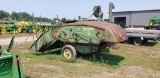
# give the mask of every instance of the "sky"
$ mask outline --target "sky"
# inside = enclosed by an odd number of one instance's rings
[[[59,18],[66,18],[71,19],[75,18],[78,19],[78,16],[85,17],[87,18],[88,17],[92,14],[93,10],[93,7],[97,5],[100,5],[104,14],[103,18],[108,18],[109,4],[111,1],[115,5],[115,9],[113,9],[113,12],[124,11],[130,11],[143,10],[160,9],[160,0],[0,0],[0,10],[3,10],[8,12],[11,13],[14,11],[17,12],[26,12],[30,14],[30,16],[33,12],[35,17],[40,17],[38,16],[45,17],[52,19],[58,15]],[[94,19],[94,16],[93,17]]]

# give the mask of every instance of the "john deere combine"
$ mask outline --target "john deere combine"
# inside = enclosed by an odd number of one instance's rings
[[[19,30],[18,31],[22,33],[23,32],[30,32],[30,33],[35,30],[33,30],[33,25],[29,22],[21,21],[19,24]]]
[[[93,15],[96,17],[98,17],[97,21],[75,21],[71,21],[66,24],[63,24],[54,29],[43,33],[34,43],[30,48],[36,51],[44,51],[56,48],[58,48],[62,47],[61,54],[65,57],[69,59],[69,58],[73,58],[76,57],[78,51],[79,53],[85,54],[95,52],[97,52],[102,49],[108,47],[113,47],[111,48],[116,49],[120,48],[116,46],[116,44],[123,41],[127,39],[127,37],[125,31],[119,26],[115,24],[105,22],[101,21],[103,16],[103,13],[100,6],[95,6],[93,10]]]
[[[5,21],[4,22],[0,22],[0,32],[1,34],[5,34],[6,32],[10,32],[14,34],[18,33],[17,29],[19,28],[13,23],[15,22]]]
[[[10,52],[14,43],[14,38],[13,36],[10,44],[7,50],[7,52],[6,52],[1,49],[1,45],[0,48],[0,78],[24,78],[24,74],[22,66],[20,59],[21,58],[17,55],[15,55],[11,53]]]

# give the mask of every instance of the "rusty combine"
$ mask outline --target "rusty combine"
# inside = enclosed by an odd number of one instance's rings
[[[118,43],[127,40],[127,37],[125,31],[119,26],[115,24],[110,23],[101,21],[103,17],[103,13],[100,6],[95,6],[93,9],[93,14],[96,18],[97,16],[97,21],[76,21],[64,24],[63,24],[52,30],[42,33],[40,36],[34,43],[30,48],[36,51],[44,51],[56,48],[62,48],[61,53],[64,57],[69,58],[67,59],[76,57],[78,51],[79,53],[85,54],[95,52],[97,52],[102,49],[108,47],[112,47],[113,49],[117,49],[120,47],[114,46]]]

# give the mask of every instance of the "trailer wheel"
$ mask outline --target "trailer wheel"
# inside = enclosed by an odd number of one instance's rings
[[[133,41],[134,44],[139,46],[140,45],[144,42],[139,38],[135,38]]]
[[[68,59],[76,57],[76,53],[77,55],[75,48],[73,46],[69,45],[65,45],[62,49],[61,51],[61,55],[62,55],[66,58]]]

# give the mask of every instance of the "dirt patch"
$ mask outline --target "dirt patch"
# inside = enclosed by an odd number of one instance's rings
[[[155,50],[151,49],[147,49],[149,48],[145,49],[139,49],[140,52],[144,52],[148,54],[150,58],[155,58],[153,59],[159,58],[160,60],[160,51]]]
[[[28,42],[35,41],[37,39],[35,35],[34,37],[32,36],[26,36],[24,37],[15,37],[14,43],[15,42],[17,44]],[[11,37],[3,39],[0,39],[0,45],[8,45],[10,43],[11,39]]]
[[[57,66],[53,65],[44,64],[40,63],[36,64],[35,64],[32,66],[39,67],[43,67],[51,69],[61,70],[61,68]]]
[[[139,66],[125,66],[127,67],[122,67],[114,70],[110,72],[105,72],[98,74],[100,75],[98,75],[94,77],[105,78],[156,78],[160,77],[160,72],[159,71],[155,71],[149,68],[147,68]]]

